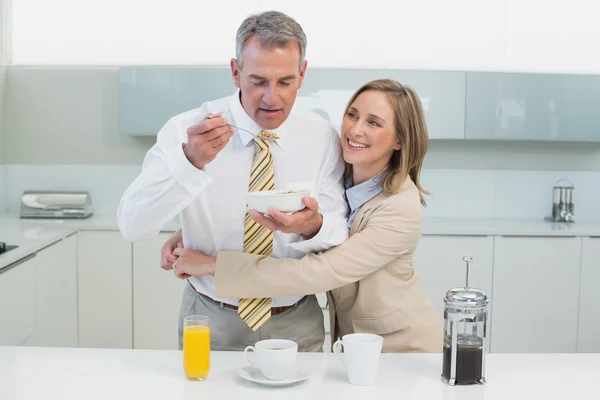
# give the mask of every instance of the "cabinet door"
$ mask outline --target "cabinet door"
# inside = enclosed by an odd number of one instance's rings
[[[38,252],[35,265],[35,328],[32,337],[27,341],[27,345],[55,347],[78,347],[77,278],[77,243],[76,236],[72,235]]]
[[[477,288],[486,292],[488,298],[492,299],[493,244],[493,236],[467,236],[423,235],[413,261],[415,270],[427,295],[432,302],[442,321],[443,319],[444,299],[446,292],[452,288],[464,287],[466,283],[466,264],[463,260],[464,255],[473,257],[469,270],[469,287]],[[491,308],[488,307],[487,343],[489,349],[492,341],[491,320]]]
[[[422,103],[430,139],[465,139],[465,84],[466,76],[464,72],[446,71],[419,71],[384,69],[323,68],[313,68],[305,80],[296,102],[299,107],[312,110],[328,119],[339,132],[347,103],[357,88],[374,79],[389,78],[411,87],[416,91]]]
[[[34,256],[14,263],[4,268],[0,273],[0,346],[14,346],[25,343],[32,334],[34,329],[34,297],[35,287],[34,282],[36,257]]]
[[[131,243],[123,239],[119,231],[79,231],[78,236],[78,282],[79,304],[79,347],[106,348],[119,348],[128,349],[132,348],[132,247]]]
[[[176,278],[172,271],[166,271],[160,268],[160,249],[166,240],[171,236],[173,232],[162,232],[151,239],[135,242],[133,246],[133,314],[134,349],[178,349],[178,320],[185,281]]]
[[[426,293],[441,317],[443,319],[444,299],[446,292],[452,288],[464,287],[466,283],[466,264],[463,260],[463,256],[471,256],[474,260],[470,263],[469,286],[483,290],[491,298],[492,292],[493,244],[493,236],[463,236],[423,235],[416,252],[413,263],[416,273],[420,280]]]
[[[600,237],[583,237],[582,250],[581,275],[581,285],[579,319],[578,353],[600,353],[600,292],[598,289],[600,285]]]
[[[468,72],[467,76],[466,107],[466,139],[566,141],[579,141],[596,142],[600,141],[600,116],[597,106],[600,102],[600,76],[579,75],[511,73]]]
[[[573,353],[577,351],[578,308],[579,294],[581,250],[581,238],[575,237],[496,237],[495,242],[494,273],[494,297],[492,303],[492,319],[493,333],[492,348],[493,352],[512,353]]]

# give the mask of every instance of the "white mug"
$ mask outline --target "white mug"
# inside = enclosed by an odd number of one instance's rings
[[[257,342],[254,346],[247,346],[244,352],[245,357],[248,362],[259,369],[268,380],[284,380],[289,376],[295,367],[298,347],[297,343],[289,340],[270,339]],[[250,359],[248,356],[248,350],[252,350],[254,354]]]
[[[383,341],[382,337],[377,335],[365,333],[354,333],[345,335],[334,343],[333,348],[334,352],[346,367],[349,382],[354,385],[364,386],[373,384],[377,376]],[[343,345],[344,357],[341,356],[340,352]]]

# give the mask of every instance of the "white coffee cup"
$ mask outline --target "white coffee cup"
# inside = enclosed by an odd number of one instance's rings
[[[248,362],[259,369],[268,380],[282,380],[287,378],[292,372],[296,364],[297,351],[298,347],[297,343],[289,340],[273,339],[258,341],[254,346],[247,346],[244,352],[245,357]],[[249,358],[248,353],[249,349],[254,352],[253,356]]]
[[[346,334],[339,340],[334,343],[333,348],[334,352],[346,367],[349,382],[354,385],[366,386],[374,383],[378,373],[379,364],[383,341],[382,337],[377,335],[365,333]],[[342,346],[344,351],[344,358],[340,353]]]

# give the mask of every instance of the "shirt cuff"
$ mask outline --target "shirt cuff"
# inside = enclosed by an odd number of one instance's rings
[[[336,229],[335,221],[329,215],[323,215],[323,222],[320,230],[312,239],[304,239],[302,238],[298,241],[286,244],[287,246],[306,254],[311,253],[316,253],[321,252],[338,245],[344,242],[348,236],[348,231],[345,226],[342,226],[343,229]]]
[[[183,145],[180,145],[175,153],[171,156],[167,158],[167,167],[171,175],[190,193],[194,195],[198,194],[200,191],[213,182],[209,174],[203,169],[196,168],[187,158],[183,150]]]

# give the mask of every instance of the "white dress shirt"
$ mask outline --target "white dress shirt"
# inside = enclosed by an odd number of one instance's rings
[[[184,246],[215,256],[219,250],[243,251],[246,196],[255,149],[253,137],[262,130],[247,114],[241,105],[238,92],[231,96],[205,103],[200,107],[172,117],[158,133],[156,144],[148,151],[140,174],[124,193],[118,209],[118,224],[122,234],[128,240],[141,240],[157,235],[162,228],[180,214]],[[305,253],[322,251],[339,244],[347,239],[348,231],[346,226],[347,206],[344,196],[343,172],[344,166],[339,135],[326,120],[315,113],[294,108],[286,121],[274,131],[280,138],[270,145],[274,165],[275,189],[309,189],[318,202],[323,218],[323,225],[315,237],[306,241],[298,234],[274,233],[273,256],[277,258],[301,258]],[[192,165],[182,151],[182,143],[187,142],[187,128],[200,122],[208,112],[221,114],[233,125],[252,132],[237,129],[227,145],[214,159],[201,170]],[[238,306],[238,299],[216,298],[213,277],[191,277],[190,281],[198,291],[218,301]],[[273,298],[273,307],[288,306],[297,302],[301,297]]]

